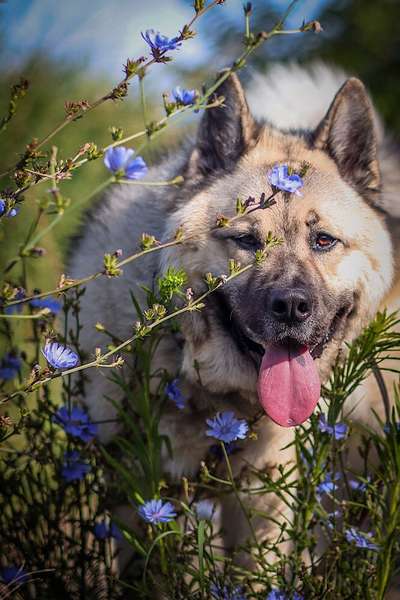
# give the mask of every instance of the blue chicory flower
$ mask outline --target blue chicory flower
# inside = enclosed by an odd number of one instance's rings
[[[69,482],[80,480],[84,478],[91,470],[91,465],[83,461],[79,452],[75,450],[64,453],[64,462],[61,470],[61,474],[64,479]]]
[[[206,423],[211,428],[206,431],[206,435],[217,439],[226,443],[232,442],[238,439],[244,439],[248,431],[248,425],[246,421],[237,419],[232,411],[226,411],[224,412],[218,412],[216,416],[212,419],[207,419]]]
[[[52,342],[48,341],[45,346],[42,352],[47,361],[53,368],[58,369],[67,369],[75,367],[79,364],[79,357],[72,349],[57,342]]]
[[[148,170],[146,163],[140,155],[134,158],[134,151],[135,150],[121,146],[109,148],[106,152],[104,158],[104,164],[109,170],[115,174],[122,173],[125,178],[132,180],[138,180],[144,177]]]
[[[117,526],[113,523],[108,524],[104,521],[97,523],[94,527],[94,533],[97,539],[102,540],[109,538],[113,538],[120,541],[123,539],[123,535]]]
[[[215,504],[209,500],[204,499],[199,501],[194,504],[194,509],[196,516],[198,520],[202,520],[211,521],[215,510]]]
[[[142,31],[141,35],[144,40],[149,46],[153,55],[156,59],[161,55],[159,54],[164,52],[171,51],[177,49],[181,46],[181,42],[178,37],[170,38],[161,34],[160,32],[157,32],[153,29],[147,29],[144,34]]]
[[[321,432],[331,435],[334,439],[339,440],[343,439],[346,437],[348,430],[348,426],[344,423],[338,423],[335,425],[329,425],[324,414],[320,414],[319,419],[318,427]]]
[[[333,473],[327,473],[324,481],[317,485],[317,498],[320,500],[322,494],[326,493],[331,494],[336,490],[337,486],[336,482],[341,478],[340,473],[331,474]]]
[[[195,103],[198,92],[194,89],[190,90],[179,87],[181,86],[176,86],[171,92],[173,100],[178,104],[185,106],[191,105]]]
[[[9,584],[15,582],[21,584],[25,582],[28,578],[28,574],[24,571],[22,567],[18,567],[14,565],[10,565],[5,567],[0,570],[0,578],[5,584]]]
[[[149,523],[156,524],[168,522],[174,520],[176,516],[176,513],[172,504],[168,502],[163,503],[161,499],[153,499],[146,502],[138,509],[138,513],[145,521]]]
[[[10,314],[21,313],[24,305],[25,304],[21,303],[19,304],[15,304],[10,306],[6,306],[4,310],[5,315],[6,314]],[[26,294],[25,295],[25,291],[23,288],[19,288],[12,300],[21,300],[25,298]]]
[[[1,359],[0,364],[0,380],[7,381],[11,380],[17,377],[22,364],[20,358],[14,354],[8,353]]]
[[[379,546],[376,544],[371,542],[368,538],[372,538],[372,533],[367,533],[363,534],[358,531],[353,527],[345,531],[345,535],[346,539],[349,543],[354,543],[357,547],[365,549],[374,550],[376,551],[379,550]]]
[[[277,589],[272,589],[269,593],[266,598],[266,600],[303,600],[303,596],[302,596],[296,592],[294,592],[294,594],[289,597],[289,595],[284,592]]]
[[[297,174],[293,174],[289,175],[289,170],[288,165],[284,164],[285,165],[277,165],[272,168],[267,174],[267,178],[272,188],[276,188],[276,189],[301,196],[300,190],[304,184],[302,178]]]
[[[230,591],[227,585],[216,584],[212,583],[210,587],[211,598],[214,600],[246,600],[245,596],[243,595],[242,588],[238,587],[235,588]]]
[[[48,297],[32,299],[29,303],[32,308],[42,309],[47,308],[55,315],[61,310],[61,303],[52,296],[48,296]]]
[[[175,379],[166,385],[165,392],[168,398],[174,402],[177,408],[181,410],[185,408],[185,398],[179,388],[179,379]]]
[[[67,406],[61,406],[53,417],[53,421],[61,426],[66,432],[72,436],[80,439],[84,442],[91,442],[97,434],[97,425],[90,422],[89,415],[84,410],[79,407],[73,407],[70,414]]]

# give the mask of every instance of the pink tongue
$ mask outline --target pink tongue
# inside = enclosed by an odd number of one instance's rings
[[[300,424],[310,417],[320,397],[320,379],[314,361],[309,351],[306,347],[297,346],[269,345],[266,349],[260,369],[258,381],[258,394],[260,402],[268,416],[278,424],[284,427],[290,427]]]

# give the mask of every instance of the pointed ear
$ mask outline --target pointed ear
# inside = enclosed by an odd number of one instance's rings
[[[377,154],[377,144],[373,108],[364,86],[361,81],[355,78],[351,78],[346,81],[336,95],[326,115],[314,132],[314,145],[328,153],[336,163],[343,178],[351,184],[359,193],[373,204],[377,204],[380,185],[380,175]]]
[[[232,74],[217,88],[215,96],[224,96],[224,103],[220,106],[205,110],[198,131],[196,145],[189,162],[189,171],[192,175],[199,174],[205,175],[222,170],[231,170],[250,144],[255,130],[255,124],[246,101],[243,89],[236,74]]]

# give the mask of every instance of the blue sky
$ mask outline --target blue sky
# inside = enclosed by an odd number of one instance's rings
[[[121,65],[127,57],[134,57],[146,52],[146,46],[139,33],[148,28],[154,28],[169,36],[175,35],[179,27],[190,19],[193,13],[191,0],[8,0],[0,5],[2,29],[5,34],[2,62],[12,69],[22,63],[32,52],[40,50],[56,58],[84,62],[89,70],[95,74],[117,79],[121,73]],[[186,43],[176,55],[177,64],[196,66],[201,55],[203,61],[212,57],[207,37],[207,20],[199,28],[200,35]],[[316,18],[323,0],[300,0],[287,26],[298,25],[303,18]],[[226,0],[226,4],[211,11],[223,27],[224,19],[242,19],[242,0]],[[273,0],[273,4],[285,10],[289,0]],[[272,0],[254,0],[255,11],[256,7]]]

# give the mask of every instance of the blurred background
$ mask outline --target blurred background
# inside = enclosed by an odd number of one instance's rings
[[[29,80],[30,86],[7,130],[1,133],[0,173],[15,163],[27,144],[35,138],[41,138],[64,117],[64,101],[92,100],[110,90],[122,75],[122,66],[128,57],[133,58],[146,53],[147,48],[139,33],[151,27],[171,37],[193,16],[192,0],[103,0],[56,2],[52,0],[0,0],[0,117],[7,112],[10,86],[22,76]],[[266,70],[275,61],[298,61],[304,64],[317,59],[338,65],[362,78],[367,85],[387,125],[396,136],[400,136],[400,26],[400,0],[299,0],[287,21],[286,28],[298,28],[304,20],[318,19],[325,30],[318,35],[309,34],[275,38],[257,51],[240,75],[244,81],[256,70]],[[241,0],[228,0],[203,17],[196,28],[198,36],[186,42],[169,64],[156,64],[144,80],[149,120],[163,117],[162,93],[179,84],[190,89],[211,80],[219,68],[228,65],[240,54],[244,27],[243,9]],[[68,127],[53,140],[64,158],[74,155],[84,142],[95,142],[99,147],[111,142],[109,126],[122,127],[127,134],[144,127],[136,78],[124,102],[109,102]],[[40,241],[47,251],[47,260],[31,261],[29,276],[32,287],[54,288],[62,269],[63,259],[71,234],[76,231],[80,218],[80,210],[69,214],[67,210],[59,225]],[[35,213],[37,201],[48,192],[45,184],[27,193],[27,199],[19,215],[0,227],[0,269],[14,255]],[[62,184],[62,193],[74,202],[82,199],[107,176],[102,161],[98,160],[79,170],[73,179]],[[170,150],[194,127],[199,114],[172,125],[145,152],[145,158],[151,163],[162,150]],[[251,21],[253,31],[268,30],[287,7],[288,0],[254,0]],[[13,184],[4,177],[0,182],[0,190]],[[18,283],[18,268],[9,275],[14,284]]]

